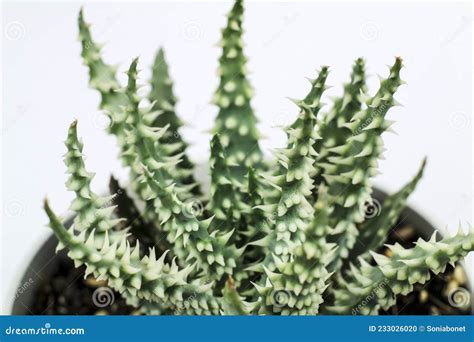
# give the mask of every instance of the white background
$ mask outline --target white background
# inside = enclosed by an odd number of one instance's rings
[[[472,222],[472,156],[471,133],[472,118],[471,55],[472,14],[468,4],[384,4],[260,3],[248,2],[245,17],[245,39],[251,80],[257,92],[253,104],[261,123],[260,129],[267,138],[263,143],[264,150],[285,145],[284,135],[277,126],[290,123],[297,113],[296,107],[284,97],[303,97],[309,89],[305,77],[314,77],[319,65],[330,65],[331,73],[328,82],[334,86],[327,95],[335,95],[341,93],[341,83],[347,80],[353,60],[362,55],[366,59],[372,93],[378,85],[376,74],[387,76],[387,64],[393,63],[395,56],[403,56],[405,67],[401,76],[408,84],[400,89],[397,98],[404,106],[390,110],[388,118],[397,121],[394,127],[399,135],[386,134],[387,159],[380,163],[382,174],[374,182],[384,190],[396,191],[416,172],[423,157],[428,155],[428,163],[424,178],[409,202],[438,227],[454,230],[459,222]],[[79,119],[79,134],[84,138],[88,170],[98,172],[93,185],[98,192],[104,191],[111,171],[125,181],[128,175],[118,160],[114,137],[102,131],[105,121],[98,110],[99,94],[88,88],[88,70],[82,65],[76,22],[80,4],[70,3],[4,4],[2,31],[3,46],[2,159],[2,192],[1,285],[2,313],[7,313],[11,294],[28,260],[48,233],[46,217],[41,208],[42,200],[46,194],[56,212],[66,214],[72,196],[64,187],[66,176],[61,156],[66,152],[63,144],[69,123],[75,118]],[[106,62],[119,63],[124,71],[133,57],[140,55],[143,83],[149,78],[148,68],[158,47],[165,48],[176,93],[180,100],[177,109],[180,116],[191,125],[182,131],[184,138],[193,145],[189,153],[196,162],[207,160],[209,135],[205,131],[211,127],[217,110],[209,103],[218,81],[215,72],[220,51],[216,44],[231,3],[91,3],[84,6],[86,20],[93,24],[92,31],[96,40],[107,43],[104,51]]]

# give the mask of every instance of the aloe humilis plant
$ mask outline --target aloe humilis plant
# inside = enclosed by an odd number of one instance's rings
[[[379,216],[367,217],[365,207],[371,200],[371,180],[377,173],[377,162],[384,150],[381,135],[390,129],[391,122],[385,119],[387,111],[397,104],[394,94],[403,82],[400,77],[402,59],[397,58],[373,97],[367,93],[364,59],[356,59],[349,83],[344,85],[343,93],[328,110],[323,110],[321,99],[327,87],[328,67],[323,66],[310,84],[310,90],[304,99],[294,101],[300,111],[296,119],[286,130],[288,141],[287,147],[276,152],[276,160],[265,161],[260,147],[255,115],[251,107],[252,89],[246,76],[246,59],[243,53],[242,30],[243,5],[241,0],[236,0],[222,34],[219,73],[220,82],[213,101],[219,109],[211,142],[210,167],[211,186],[209,195],[204,195],[193,176],[193,164],[187,155],[186,144],[179,133],[182,124],[175,112],[176,102],[163,50],[158,51],[153,68],[149,106],[143,106],[137,83],[137,59],[133,60],[127,72],[128,82],[124,87],[117,80],[116,69],[103,61],[100,48],[94,41],[81,11],[78,17],[83,60],[89,69],[91,86],[101,93],[101,108],[110,120],[109,132],[117,137],[123,164],[130,169],[131,187],[135,194],[126,209],[114,206],[114,196],[99,196],[91,190],[92,173],[86,170],[83,155],[83,144],[77,134],[77,122],[72,123],[67,134],[65,162],[69,176],[66,187],[76,194],[71,208],[76,214],[72,226],[67,229],[45,201],[45,209],[59,242],[58,249],[66,248],[77,267],[86,264],[85,274],[106,281],[130,303],[146,314],[257,314],[310,315],[320,313],[355,314],[374,314],[393,305],[396,297],[413,291],[414,284],[423,283],[474,249],[474,232],[463,233],[437,240],[435,235],[428,241],[419,239],[414,248],[406,249],[399,245],[390,246],[390,257],[375,253],[381,246],[423,173],[425,161],[413,179],[399,191],[385,199]],[[123,230],[124,220],[129,227]]]

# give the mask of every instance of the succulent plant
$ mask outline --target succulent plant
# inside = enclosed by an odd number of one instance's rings
[[[381,78],[379,89],[372,97],[367,91],[364,59],[355,60],[350,80],[343,88],[343,93],[326,111],[322,103],[329,71],[324,65],[310,82],[310,90],[304,99],[294,101],[300,112],[293,124],[285,128],[288,138],[287,146],[275,152],[275,159],[265,159],[260,148],[256,117],[251,107],[252,89],[246,75],[242,36],[243,3],[236,0],[222,34],[219,72],[220,82],[213,101],[219,109],[213,133],[209,165],[211,182],[210,193],[205,195],[193,177],[193,164],[187,154],[187,145],[179,132],[182,125],[175,111],[176,102],[163,50],[159,50],[153,68],[150,93],[143,96],[138,91],[138,59],[133,60],[127,72],[128,82],[123,86],[116,79],[117,68],[103,62],[99,45],[94,42],[81,10],[78,18],[83,61],[89,70],[91,86],[101,93],[100,107],[111,121],[107,131],[116,136],[124,165],[130,169],[130,190],[125,190],[113,179],[111,196],[99,196],[91,190],[92,173],[87,170],[84,162],[83,145],[77,134],[77,122],[71,123],[66,140],[67,152],[64,159],[69,177],[66,187],[76,194],[71,208],[76,214],[72,226],[67,228],[45,201],[44,207],[59,243],[58,249],[66,248],[76,267],[86,264],[85,274],[104,281],[145,314],[255,314],[310,315],[319,313],[356,314],[374,314],[393,305],[397,295],[410,293],[415,283],[423,283],[474,249],[474,233],[472,229],[442,239],[418,240],[413,248],[392,245],[388,256],[377,253],[424,172],[425,160],[416,175],[402,189],[385,200],[378,215],[366,215],[366,207],[372,203],[372,179],[378,172],[377,162],[384,150],[381,135],[390,129],[391,122],[384,117],[391,107],[398,105],[393,95],[403,83],[400,76],[403,61],[397,57],[386,78]],[[119,194],[126,206],[115,206],[115,198]]]

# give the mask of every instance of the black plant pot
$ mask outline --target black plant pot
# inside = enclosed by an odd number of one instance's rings
[[[117,293],[113,293],[103,284],[92,279],[84,280],[83,276],[84,268],[75,269],[73,263],[67,256],[65,251],[56,254],[55,250],[57,243],[55,236],[51,235],[39,249],[27,268],[14,296],[11,312],[13,315],[70,314],[134,314],[134,309],[126,305]],[[473,308],[465,304],[472,296],[472,288],[466,276],[464,265],[459,264],[455,273],[453,268],[449,266],[444,274],[434,276],[428,284],[417,286],[412,294],[400,297],[394,307],[387,311],[382,311],[381,314],[454,314],[458,315],[474,313]],[[409,246],[420,237],[424,239],[429,239],[435,230],[431,223],[411,208],[406,207],[401,214],[402,219],[396,224],[387,240],[390,243],[398,242]],[[461,283],[457,282],[457,292],[452,292],[447,298],[446,294],[449,284],[453,282],[456,274],[464,279]],[[386,196],[385,192],[375,189],[374,198],[382,204]],[[407,227],[412,230],[411,236],[406,237]],[[103,288],[110,292],[101,292]]]

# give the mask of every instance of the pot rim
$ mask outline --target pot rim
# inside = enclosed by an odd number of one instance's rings
[[[27,281],[31,278],[28,274],[32,273],[30,266],[33,262],[35,260],[36,256],[44,253],[45,248],[54,235],[50,230],[42,232],[40,238],[37,240],[40,241],[39,248],[37,249],[31,249],[26,253],[26,257],[22,258],[19,269],[22,271],[20,272],[16,272],[13,285],[8,284],[8,289],[6,292],[7,297],[4,301],[4,308],[6,309],[3,314],[8,314],[12,315],[14,311],[15,305],[17,301],[17,293],[20,287]]]

